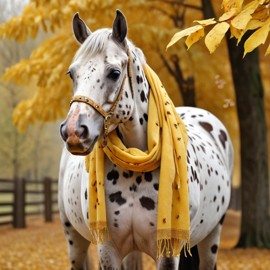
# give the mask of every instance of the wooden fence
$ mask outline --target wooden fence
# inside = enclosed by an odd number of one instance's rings
[[[26,225],[26,216],[35,215],[43,215],[46,222],[51,222],[53,219],[53,214],[58,213],[57,204],[57,181],[49,178],[45,178],[41,181],[30,180],[22,179],[16,179],[12,180],[4,179],[0,179],[0,201],[0,218],[5,218],[5,220],[0,220],[0,225],[12,224],[14,228],[24,228]],[[9,197],[6,199],[4,198]]]

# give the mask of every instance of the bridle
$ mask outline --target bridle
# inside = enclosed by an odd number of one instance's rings
[[[123,91],[127,75],[125,74],[123,79],[119,93],[112,106],[109,111],[105,111],[102,106],[97,103],[89,97],[80,95],[72,97],[72,98],[70,102],[70,106],[71,106],[73,102],[80,102],[88,104],[90,106],[103,116],[104,120],[104,140],[102,144],[104,148],[107,144],[107,139],[109,131],[109,128],[111,124],[111,119],[118,104],[121,98]],[[128,57],[127,70],[128,77],[132,93],[133,98],[134,94],[132,83],[132,75],[130,65],[130,53],[128,48],[127,53]]]

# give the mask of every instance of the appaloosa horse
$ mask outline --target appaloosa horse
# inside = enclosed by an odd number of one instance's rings
[[[114,105],[115,109],[111,117],[111,124],[107,132],[117,129],[119,135],[126,146],[147,150],[147,132],[148,108],[149,86],[143,71],[144,57],[140,49],[136,48],[126,37],[127,31],[127,24],[124,15],[118,10],[112,29],[101,29],[92,33],[78,15],[74,15],[73,24],[74,35],[81,46],[76,54],[68,72],[73,82],[73,95],[80,95],[88,97],[101,107],[107,113]],[[190,220],[191,224],[190,231],[191,246],[197,245],[200,259],[199,269],[204,270],[213,270],[216,266],[216,260],[223,219],[229,203],[233,162],[233,149],[228,133],[222,123],[214,116],[205,110],[188,107],[181,107],[176,109],[181,117],[187,129],[189,139],[187,149],[187,156],[189,188]],[[157,249],[156,236],[158,195],[159,185],[159,169],[151,172],[142,173],[124,170],[105,158],[105,191],[107,218],[110,237],[104,244],[98,246],[99,261],[102,269],[121,269],[121,263],[124,257],[135,250],[144,252],[156,260],[158,270],[177,270],[179,263],[179,257],[164,258],[156,259]],[[66,144],[62,154],[59,184],[59,202],[60,216],[65,230],[69,248],[69,257],[73,269],[83,269],[86,254],[89,244],[88,213],[88,174],[85,167],[85,156],[91,152],[96,142],[104,133],[104,116],[92,106],[75,100],[71,105],[66,119],[61,125],[61,135]],[[119,92],[125,76],[132,74],[132,79],[123,85],[124,89],[119,98]]]

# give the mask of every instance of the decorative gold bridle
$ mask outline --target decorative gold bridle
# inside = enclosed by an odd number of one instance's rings
[[[105,147],[107,143],[107,139],[109,131],[109,128],[111,124],[111,119],[122,95],[127,75],[125,74],[122,82],[120,90],[117,97],[109,111],[105,111],[102,106],[97,103],[89,97],[80,95],[72,97],[71,101],[70,102],[70,106],[71,106],[73,102],[80,102],[85,103],[92,107],[93,108],[103,116],[104,120],[104,136],[103,147]],[[130,53],[128,49],[127,51],[128,59],[127,72],[131,89],[132,95],[133,98],[134,94],[132,83],[132,75],[130,67]]]

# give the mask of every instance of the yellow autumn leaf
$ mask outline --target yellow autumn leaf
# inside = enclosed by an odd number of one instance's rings
[[[225,12],[227,12],[232,9],[236,9],[239,12],[240,11],[243,4],[244,0],[223,0],[222,2],[222,6]]]
[[[200,29],[190,34],[187,38],[185,42],[185,43],[187,47],[188,50],[194,43],[195,43],[201,39],[205,35],[204,28],[203,28],[201,29]]]
[[[248,53],[252,51],[257,47],[262,44],[264,44],[266,40],[269,33],[270,22],[270,18],[269,17],[267,21],[265,21],[264,25],[251,35],[247,40],[244,45],[244,56]]]
[[[246,27],[246,30],[254,30],[263,26],[265,22],[258,20],[254,20],[252,19],[248,24]]]
[[[186,36],[188,36],[193,33],[203,28],[204,27],[200,25],[196,25],[196,26],[191,27],[184,30],[178,32],[174,35],[169,43],[166,48],[167,49],[181,39]]]
[[[212,53],[213,53],[220,44],[221,41],[228,30],[230,26],[227,22],[221,22],[213,27],[210,32],[206,35],[205,42],[206,46],[211,54]]]
[[[193,21],[203,26],[206,26],[216,24],[215,18],[209,18],[211,19],[199,20],[197,20]]]
[[[220,17],[219,17],[218,21],[221,22],[226,21],[237,15],[239,12],[237,8],[233,8],[229,10]]]
[[[240,30],[236,28],[231,25],[230,28],[231,38],[234,37],[238,40],[241,39],[241,38],[243,34],[241,34],[245,31],[241,30]]]
[[[236,16],[236,17],[232,19],[231,24],[234,28],[242,30],[246,28],[247,25],[252,18],[252,17],[248,11],[244,11],[246,12],[242,12]]]
[[[252,14],[257,8],[260,4],[258,0],[253,0],[255,1],[252,1],[246,5],[244,6],[243,11],[249,10],[249,13]]]
[[[42,17],[43,16],[40,15],[36,16],[34,20],[36,24],[38,24],[42,21]]]

